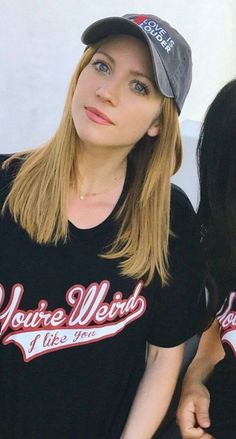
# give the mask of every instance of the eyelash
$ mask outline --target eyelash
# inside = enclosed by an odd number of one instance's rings
[[[96,61],[92,61],[91,64],[95,69],[98,73],[106,73],[111,71],[109,64],[102,60],[94,60]],[[139,80],[132,80],[131,82],[132,86],[134,84],[138,85],[142,87],[142,91],[138,90],[137,91],[134,87],[133,89],[135,93],[145,96],[149,95],[151,91],[149,85]],[[102,65],[107,67],[107,68],[106,72],[98,67]]]
[[[96,60],[97,61],[93,61],[91,64],[95,69],[96,70],[99,72],[104,73],[107,73],[107,71],[105,72],[104,71],[99,69],[99,65],[104,65],[106,66],[108,71],[110,71],[111,70],[109,65],[105,62],[101,60]]]
[[[149,85],[148,85],[141,81],[137,80],[133,80],[132,83],[133,84],[135,84],[141,86],[143,89],[143,91],[133,90],[139,94],[145,95],[149,95],[150,93],[150,89]]]

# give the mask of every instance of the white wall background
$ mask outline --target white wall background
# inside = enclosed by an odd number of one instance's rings
[[[131,12],[152,13],[168,21],[184,35],[192,48],[194,65],[192,86],[180,119],[185,148],[185,156],[182,168],[174,179],[189,195],[195,206],[197,202],[197,180],[195,162],[195,153],[196,139],[201,121],[207,107],[219,89],[229,80],[236,76],[236,0],[230,0],[137,0],[121,0],[114,2],[110,0],[27,0],[0,0],[0,153],[17,151],[36,146],[49,138],[57,127],[62,111],[67,87],[72,73],[83,50],[83,46],[80,41],[80,35],[86,26],[97,19],[107,16],[120,15]]]

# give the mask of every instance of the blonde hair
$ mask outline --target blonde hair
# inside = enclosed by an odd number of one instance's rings
[[[117,236],[111,246],[101,257],[112,259],[121,258],[120,266],[122,275],[138,278],[144,278],[146,284],[150,283],[155,273],[159,274],[163,285],[168,284],[168,241],[170,233],[170,202],[171,190],[170,181],[172,174],[178,170],[182,160],[182,146],[179,129],[178,116],[174,101],[169,98],[163,98],[163,107],[160,119],[160,135],[155,139],[144,136],[130,153],[130,159],[133,164],[134,173],[125,199],[117,215],[117,219],[119,224]],[[13,182],[12,187],[3,205],[2,212],[7,208],[14,219],[25,230],[33,240],[40,244],[57,244],[68,240],[67,200],[69,187],[76,184],[77,173],[76,166],[77,155],[80,142],[73,123],[71,112],[71,105],[73,96],[80,73],[90,61],[99,46],[95,45],[86,50],[71,80],[61,122],[54,136],[44,145],[34,150],[15,154],[4,163],[4,167],[9,166],[14,159],[19,159],[21,166]]]

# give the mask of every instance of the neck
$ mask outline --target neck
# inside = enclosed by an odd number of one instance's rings
[[[78,156],[78,179],[77,190],[80,195],[87,194],[99,194],[108,191],[110,191],[119,184],[123,184],[124,178],[125,178],[127,159],[127,154],[104,154],[98,153],[94,154],[94,150],[92,154],[91,154],[86,151],[82,151]]]

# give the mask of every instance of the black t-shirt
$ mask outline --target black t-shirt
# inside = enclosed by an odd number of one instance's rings
[[[161,288],[160,280],[157,275],[148,287],[144,287],[143,281],[122,276],[118,268],[118,261],[104,259],[99,256],[104,250],[104,246],[112,241],[117,229],[114,212],[124,196],[129,180],[127,176],[122,195],[115,209],[103,223],[91,229],[82,230],[69,223],[70,240],[65,244],[54,245],[40,245],[32,241],[26,232],[6,214],[0,218],[0,302],[1,306],[0,383],[1,404],[0,417],[0,439],[96,439],[119,439],[145,367],[146,343],[167,347],[178,345],[193,335],[197,330],[199,314],[199,297],[201,278],[199,272],[198,245],[195,230],[195,215],[191,205],[185,194],[175,186],[172,190],[171,227],[175,236],[171,237],[169,247],[172,279],[168,288]],[[0,205],[9,189],[15,170],[11,165],[11,171],[0,171]]]
[[[207,383],[207,386],[210,392],[211,398],[210,409],[211,427],[207,430],[218,439],[232,439],[236,434],[236,405],[235,401],[236,387],[236,292],[234,291],[229,294],[217,316],[220,326],[221,341],[225,352],[225,357],[216,366]]]

